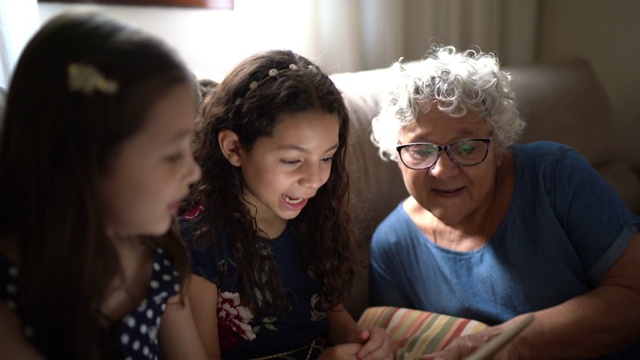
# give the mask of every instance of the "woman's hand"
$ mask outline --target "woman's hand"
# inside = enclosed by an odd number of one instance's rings
[[[497,344],[495,341],[490,346],[496,349],[492,351],[489,347],[482,349],[488,352],[492,359],[503,360],[510,360],[519,359],[519,353],[517,350],[515,342],[510,342],[512,338],[518,334],[527,324],[531,322],[532,316],[521,317],[516,326],[511,325],[507,327],[504,325],[490,327],[476,333],[456,338],[445,348],[435,353],[421,356],[420,360],[452,360],[463,359],[479,350],[492,340],[497,340]],[[498,337],[502,339],[495,339]]]
[[[445,348],[440,351],[428,355],[424,355],[419,358],[421,360],[454,360],[463,359],[470,355],[479,349],[480,347],[488,342],[489,338],[481,334],[480,333],[459,337],[454,340]],[[511,360],[518,359],[517,353],[512,345],[507,345],[500,351],[493,355],[492,359],[499,360]]]

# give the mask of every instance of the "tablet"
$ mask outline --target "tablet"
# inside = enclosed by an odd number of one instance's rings
[[[492,339],[472,354],[463,360],[489,360],[494,354],[505,346],[532,322],[534,317],[533,313],[528,313],[500,334]]]

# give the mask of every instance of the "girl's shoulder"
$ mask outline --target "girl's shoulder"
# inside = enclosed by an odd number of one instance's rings
[[[122,347],[123,352],[126,357],[134,359],[141,358],[151,354],[159,354],[158,343],[158,336],[161,319],[170,297],[179,292],[180,288],[179,276],[174,266],[170,255],[164,250],[157,248],[154,256],[152,272],[149,284],[149,290],[147,295],[132,312],[126,315],[114,329],[114,341],[119,341]]]
[[[199,229],[201,229],[204,224],[202,222],[204,211],[204,206],[198,206],[187,211],[178,218],[178,223],[180,234],[183,240],[190,246],[192,243],[197,242],[196,235]]]
[[[0,299],[8,309],[16,313],[19,313],[19,296],[17,289],[19,270],[16,262],[5,254],[3,248],[0,252]]]
[[[157,248],[154,257],[152,273],[150,285],[152,290],[160,289],[167,290],[173,289],[174,294],[179,291],[179,276],[171,255],[167,252],[160,248]]]

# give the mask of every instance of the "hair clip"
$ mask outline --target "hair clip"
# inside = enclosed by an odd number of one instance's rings
[[[276,77],[281,74],[290,71],[295,71],[299,70],[299,66],[296,64],[289,64],[287,68],[282,70],[279,70],[275,68],[270,69],[267,73],[267,77],[259,81],[252,81],[249,85],[249,91],[255,90],[257,88],[264,82],[268,79]],[[309,66],[310,69],[313,67]],[[315,66],[313,68],[315,71]]]
[[[78,91],[86,95],[91,96],[95,91],[99,91],[105,94],[113,94],[117,92],[118,88],[118,84],[116,81],[108,79],[97,69],[94,66],[80,63],[73,63],[68,66],[68,86],[70,91]]]
[[[249,93],[257,88],[264,82],[271,78],[274,78],[283,73],[291,71],[296,71],[300,69],[298,65],[292,63],[287,66],[287,68],[280,70],[273,68],[269,69],[267,73],[268,76],[263,79],[259,81],[255,80],[255,81],[250,82],[249,87],[248,93]],[[235,99],[235,105],[239,105],[243,100],[242,96]],[[313,66],[308,66],[308,69],[315,71],[318,70]]]

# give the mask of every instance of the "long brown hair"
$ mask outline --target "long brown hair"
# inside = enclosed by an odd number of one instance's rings
[[[204,207],[195,223],[194,239],[221,247],[220,234],[222,230],[234,241],[233,256],[243,288],[242,302],[256,313],[263,314],[267,311],[287,310],[288,306],[280,289],[280,274],[270,257],[265,257],[256,242],[269,243],[259,229],[247,206],[242,201],[244,182],[240,169],[231,165],[222,154],[217,137],[220,130],[229,129],[238,135],[241,146],[250,151],[258,138],[271,135],[280,114],[317,110],[337,115],[340,122],[338,148],[333,158],[330,177],[299,215],[289,222],[300,242],[303,265],[317,277],[321,287],[323,303],[329,308],[336,306],[349,295],[353,279],[351,237],[349,233],[350,216],[347,211],[349,182],[345,161],[349,123],[349,116],[341,94],[327,75],[309,60],[290,51],[274,50],[253,55],[240,63],[204,98],[194,148],[194,157],[203,170],[201,180],[195,184],[192,194],[183,207],[185,211],[199,206]],[[254,288],[267,295],[262,297],[272,299],[270,303],[255,301]],[[269,274],[266,285],[261,280],[262,274]],[[278,70],[278,76],[270,76],[269,70]]]
[[[165,93],[176,85],[193,83],[195,104],[195,79],[182,62],[164,43],[141,32],[95,13],[72,13],[60,14],[44,25],[27,45],[17,65],[8,92],[0,155],[0,237],[4,242],[10,237],[18,241],[20,316],[33,329],[35,346],[48,357],[93,359],[110,357],[104,338],[107,331],[99,323],[104,320],[99,311],[108,283],[117,273],[119,261],[115,248],[106,233],[102,215],[99,210],[96,187],[97,179],[109,170],[111,160],[121,144],[140,129],[148,111]],[[107,79],[117,84],[117,91],[72,91],[67,83],[71,64],[82,64],[98,71]],[[189,275],[188,256],[175,228],[164,236],[143,239],[170,252],[184,285]]]

